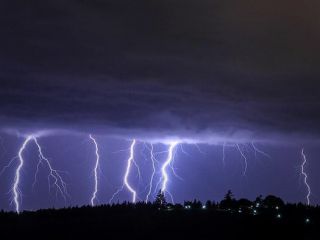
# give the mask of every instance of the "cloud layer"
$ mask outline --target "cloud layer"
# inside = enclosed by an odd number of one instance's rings
[[[320,38],[319,26],[320,18],[316,10],[320,7],[318,1],[313,0],[306,3],[294,0],[270,1],[229,0],[225,1],[190,0],[152,1],[140,0],[132,2],[127,0],[113,1],[42,1],[38,4],[21,1],[11,1],[1,4],[0,75],[0,122],[3,128],[32,129],[59,128],[86,132],[91,131],[118,135],[157,136],[179,136],[189,138],[225,139],[223,138],[271,140],[284,139],[292,141],[319,137],[320,106],[319,81],[320,51],[318,45]]]

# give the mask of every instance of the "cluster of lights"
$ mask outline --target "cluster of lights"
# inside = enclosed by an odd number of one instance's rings
[[[190,205],[186,205],[185,208],[186,209],[191,209],[191,206]]]

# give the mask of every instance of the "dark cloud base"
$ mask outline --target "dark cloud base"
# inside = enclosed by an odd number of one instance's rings
[[[39,3],[26,3],[22,1],[12,1],[1,4],[0,77],[0,122],[3,129],[62,129],[106,134],[148,136],[180,136],[188,138],[217,138],[252,139],[270,141],[282,139],[286,141],[301,141],[318,138],[320,131],[319,122],[320,118],[319,71],[320,57],[318,45],[320,38],[317,23],[320,17],[315,10],[319,4],[316,0],[303,3],[299,1],[265,1],[259,2],[230,0],[223,3],[216,1],[123,1],[43,1]]]

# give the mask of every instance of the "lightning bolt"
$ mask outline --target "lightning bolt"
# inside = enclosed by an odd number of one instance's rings
[[[152,162],[152,173],[149,184],[149,190],[146,196],[145,202],[147,203],[149,200],[150,195],[152,190],[153,182],[154,177],[156,169],[155,164],[156,161],[153,150],[153,144],[149,144],[151,145],[150,154],[150,158]]]
[[[259,154],[263,155],[268,158],[270,158],[272,157],[268,154],[264,152],[257,147],[255,145],[252,141],[251,144],[251,145],[255,152],[255,156],[258,154],[256,153],[261,153]]]
[[[50,178],[54,180],[53,184],[56,188],[61,194],[65,201],[66,201],[66,196],[69,196],[67,190],[66,184],[57,170],[53,169],[53,168],[49,160],[44,155],[42,151],[42,149],[36,137],[31,135],[30,134],[25,140],[19,150],[18,155],[15,159],[19,159],[19,163],[17,169],[16,167],[14,181],[12,189],[13,195],[13,201],[15,205],[15,209],[17,213],[20,213],[20,205],[19,200],[21,200],[21,192],[19,188],[21,177],[21,171],[23,167],[24,163],[23,153],[29,143],[32,141],[36,144],[38,151],[39,156],[39,160],[37,166],[37,170],[35,176],[35,180],[36,182],[38,171],[39,171],[39,167],[43,162],[44,161],[49,169],[48,181],[49,183],[49,192],[50,190]],[[36,183],[34,182],[33,186]]]
[[[200,154],[206,155],[205,154],[201,149],[197,143],[194,143],[195,148],[196,147]]]
[[[0,173],[0,176],[5,172],[7,168],[9,168],[16,159],[18,159],[18,156],[17,156],[13,158],[12,158],[7,165],[5,165],[2,169]]]
[[[124,184],[128,190],[132,193],[132,202],[135,203],[136,201],[136,192],[131,186],[128,180],[129,175],[130,173],[132,162],[134,162],[134,147],[136,143],[136,140],[134,139],[130,147],[130,156],[127,161],[127,166],[124,178]]]
[[[179,145],[180,147],[181,152],[187,156],[192,156],[187,152],[185,151],[182,145],[183,144]]]
[[[136,168],[137,170],[138,177],[139,181],[139,184],[142,180],[142,177],[141,172],[139,166],[133,157],[132,162]]]
[[[134,149],[136,142],[136,141],[134,138],[130,146],[130,155],[127,161],[127,165],[125,173],[123,180],[123,185],[114,193],[109,201],[109,203],[111,203],[115,197],[117,195],[122,191],[125,186],[132,194],[132,202],[135,203],[136,201],[136,197],[137,195],[135,190],[133,189],[128,180],[132,165],[133,164],[135,164],[137,166],[134,160]]]
[[[307,189],[307,196],[306,194],[307,205],[310,205],[310,201],[311,189],[307,181],[308,176],[306,172],[305,171],[305,165],[307,164],[307,160],[306,156],[304,152],[304,150],[302,147],[301,154],[303,161],[301,165],[301,173],[304,177],[304,183]]]
[[[174,166],[175,156],[176,152],[174,152],[172,156],[172,162],[171,160],[169,166],[174,176],[180,180],[183,181],[185,180],[177,174]],[[181,147],[181,144],[180,145]]]
[[[93,172],[94,172],[94,190],[92,194],[91,201],[91,206],[95,206],[95,203],[94,203],[97,197],[98,187],[98,170],[100,162],[100,158],[98,145],[96,140],[90,133],[89,137],[92,141],[95,147],[95,151],[96,159]]]
[[[244,160],[244,165],[245,163],[243,174],[244,177],[246,175],[247,167],[247,159],[245,155],[241,149],[239,145],[240,144],[236,144],[236,146],[240,154]]]
[[[23,155],[22,155],[28,143],[32,140],[32,136],[28,136],[23,143],[18,153],[19,164],[17,168],[16,168],[13,186],[12,188],[13,196],[13,200],[15,205],[15,209],[18,214],[20,213],[20,206],[19,199],[21,199],[21,193],[19,188],[21,175],[20,177],[21,169],[23,168],[24,162]]]
[[[66,196],[70,196],[69,195],[67,191],[67,186],[63,179],[59,173],[59,171],[54,169],[51,164],[48,158],[45,157],[42,151],[42,149],[36,137],[32,136],[31,138],[37,146],[39,155],[39,161],[42,162],[42,160],[46,163],[49,170],[48,180],[49,184],[49,191],[50,189],[50,178],[54,179],[53,180],[53,184],[60,193],[61,195],[64,199],[66,202]]]
[[[173,152],[178,143],[179,142],[174,142],[169,145],[168,154],[168,156],[166,160],[162,166],[161,169],[162,177],[162,181],[161,192],[163,193],[167,192],[167,185],[169,178],[167,172],[167,167],[170,166],[170,165],[173,160],[173,156],[174,156]]]

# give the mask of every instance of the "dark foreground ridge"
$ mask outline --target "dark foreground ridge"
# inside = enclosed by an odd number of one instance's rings
[[[134,204],[126,203],[93,207],[86,206],[73,208],[40,210],[35,212],[24,212],[20,214],[1,212],[0,217],[0,239],[95,239],[217,239],[307,239],[318,239],[320,224],[320,208],[306,206],[302,204],[286,204],[279,198],[273,196],[259,197],[253,202],[246,199],[235,200],[229,191],[224,199],[219,203],[208,201],[204,204],[196,200],[175,205],[167,204],[164,197],[160,193],[154,203],[140,203]]]

